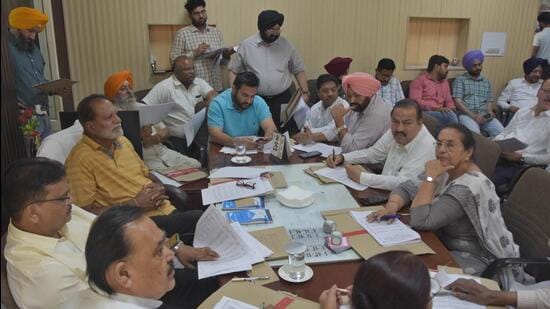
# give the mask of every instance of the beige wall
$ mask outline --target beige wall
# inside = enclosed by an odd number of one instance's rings
[[[277,9],[286,16],[282,34],[293,42],[304,59],[309,78],[315,78],[324,71],[323,65],[334,56],[350,56],[354,59],[350,71],[360,71],[373,72],[378,60],[383,57],[393,58],[398,67],[395,73],[402,80],[413,79],[421,70],[404,70],[407,23],[408,17],[440,17],[469,19],[468,49],[479,48],[483,31],[507,32],[506,53],[505,57],[491,57],[485,60],[484,73],[492,81],[495,94],[499,93],[509,79],[523,75],[521,63],[529,56],[538,8],[541,3],[537,0],[305,0],[208,0],[209,23],[216,24],[223,33],[227,44],[235,44],[257,31],[257,16],[260,11],[268,8]],[[183,6],[186,0],[71,0],[63,2],[68,43],[71,78],[79,81],[74,90],[76,103],[90,93],[103,92],[103,82],[108,75],[118,70],[126,68],[133,70],[136,90],[148,88],[163,77],[150,75],[148,44],[148,24],[176,24],[189,23]],[[462,71],[453,71],[448,77],[454,77]]]

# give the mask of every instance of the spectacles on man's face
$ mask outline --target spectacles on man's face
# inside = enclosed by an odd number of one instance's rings
[[[66,205],[70,203],[72,199],[70,195],[68,194],[67,194],[60,197],[52,199],[36,200],[33,201],[24,206],[26,207],[29,206],[33,204],[40,204],[48,202],[59,202],[63,204],[64,205]]]
[[[265,30],[266,33],[272,33],[270,34],[280,33],[281,31],[281,30],[280,26],[276,26]]]

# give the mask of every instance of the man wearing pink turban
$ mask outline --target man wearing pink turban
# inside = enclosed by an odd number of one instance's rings
[[[339,104],[330,110],[337,129],[337,135],[344,153],[366,148],[372,145],[389,129],[390,121],[390,108],[381,97],[375,95],[381,86],[380,82],[368,73],[356,72],[343,77],[343,88],[350,105],[349,109]]]
[[[503,128],[502,124],[494,117],[494,104],[491,91],[491,86],[489,80],[481,74],[484,56],[481,50],[470,50],[463,56],[462,63],[467,72],[457,77],[453,84],[453,97],[459,112],[459,122],[469,128],[470,130],[479,134],[481,129],[491,137],[494,137],[502,132]]]

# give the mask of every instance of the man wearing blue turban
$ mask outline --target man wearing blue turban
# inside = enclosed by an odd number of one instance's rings
[[[453,98],[459,112],[459,122],[469,128],[470,130],[479,134],[481,129],[491,137],[494,137],[504,130],[502,124],[495,118],[494,107],[491,90],[491,86],[489,80],[481,74],[484,57],[483,53],[479,50],[470,50],[462,57],[462,63],[467,72],[457,77],[453,84]]]

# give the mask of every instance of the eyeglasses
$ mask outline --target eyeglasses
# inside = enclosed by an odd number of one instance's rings
[[[457,149],[455,148],[457,147],[454,143],[448,142],[444,143],[440,142],[436,142],[434,143],[436,150],[443,148],[441,147],[444,147],[446,151],[451,152],[452,152]]]
[[[70,195],[65,195],[58,198],[41,200],[35,200],[25,205],[25,207],[29,206],[33,204],[37,204],[49,202],[61,202],[65,205],[71,202],[72,199]]]
[[[237,186],[244,187],[250,189],[255,189],[255,183],[253,182],[247,182],[240,180],[241,181],[237,181],[236,184]]]
[[[266,29],[265,32],[268,33],[279,33],[281,32],[281,28],[279,27],[280,28],[271,27],[273,28]]]

